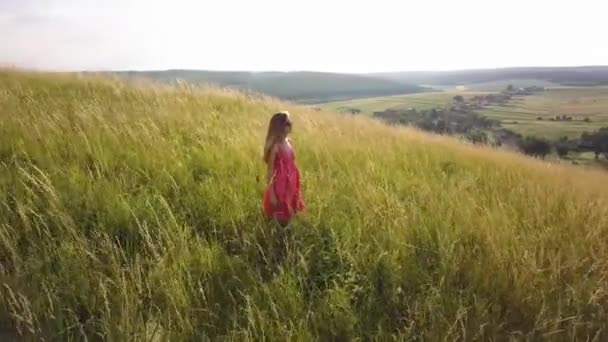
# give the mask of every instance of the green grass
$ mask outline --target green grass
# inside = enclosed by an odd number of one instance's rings
[[[508,152],[462,144],[453,139],[385,125],[364,116],[348,117],[212,89],[166,88],[71,76],[0,73],[0,336],[31,340],[107,340],[111,341],[254,340],[607,340],[608,324],[608,175],[601,172],[541,162]],[[261,162],[262,143],[270,113],[285,108],[293,113],[295,143],[309,210],[284,233],[261,217],[264,168]]]
[[[507,107],[491,107],[481,111],[481,114],[494,118],[502,122],[504,126],[524,135],[534,135],[553,139],[565,136],[573,138],[578,137],[584,132],[589,132],[608,125],[608,87],[562,87],[558,88],[550,88],[546,91],[533,96],[520,97],[511,102]],[[568,122],[562,121],[549,121],[550,118],[557,115],[567,115],[573,117],[573,121]],[[584,122],[584,118],[589,118],[591,122]],[[536,119],[542,117],[542,121]],[[517,120],[517,124],[512,123]]]
[[[361,110],[365,114],[371,114],[375,111],[383,111],[387,109],[403,109],[414,108],[418,110],[435,108],[441,106],[450,106],[455,95],[474,95],[471,93],[458,92],[454,91],[452,92],[432,92],[413,94],[379,97],[333,102],[323,104],[317,107],[331,111],[339,111],[344,108],[356,108]]]

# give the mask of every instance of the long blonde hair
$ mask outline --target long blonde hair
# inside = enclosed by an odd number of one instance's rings
[[[264,148],[263,160],[267,164],[269,163],[270,155],[272,149],[282,135],[284,131],[286,124],[290,123],[289,112],[284,111],[274,114],[270,120]]]

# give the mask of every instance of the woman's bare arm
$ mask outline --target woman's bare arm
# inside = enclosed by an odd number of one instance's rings
[[[276,157],[277,151],[277,147],[275,144],[271,149],[268,161],[267,170],[267,181],[268,183],[272,182],[272,179],[274,171],[274,165]]]
[[[273,184],[274,180],[274,164],[276,157],[277,151],[277,147],[275,144],[271,149],[268,163],[267,176],[267,180],[269,185],[269,189],[270,201],[273,206],[276,206],[277,202],[277,199]]]

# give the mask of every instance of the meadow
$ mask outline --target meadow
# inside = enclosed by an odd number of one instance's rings
[[[346,116],[237,93],[184,85],[177,87],[71,75],[30,74],[0,71],[0,336],[5,340],[99,340],[122,341],[260,340],[575,340],[604,341],[608,334],[608,173],[544,162],[510,152],[466,144],[451,138],[425,134],[410,128],[388,126],[365,116]],[[260,207],[265,169],[261,161],[263,139],[270,114],[283,108],[292,111],[296,151],[308,210],[285,231],[262,218]]]

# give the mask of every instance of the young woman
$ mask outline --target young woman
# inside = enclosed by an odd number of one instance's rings
[[[286,226],[297,213],[305,209],[305,204],[302,197],[300,186],[300,174],[295,161],[295,151],[288,136],[291,132],[292,128],[292,123],[288,112],[285,111],[274,114],[270,121],[264,149],[264,161],[267,165],[268,169],[268,181],[263,200],[263,209],[265,214],[268,218],[275,219],[283,226]]]

